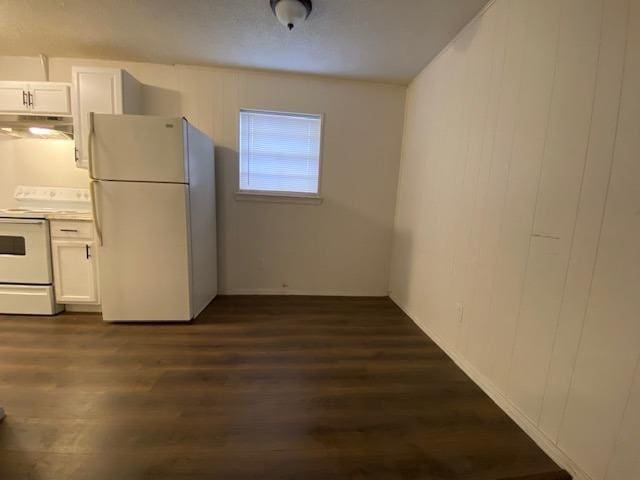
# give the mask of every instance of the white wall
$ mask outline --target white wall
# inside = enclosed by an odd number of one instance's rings
[[[585,478],[613,480],[640,479],[640,0],[497,0],[412,82],[409,87],[396,211],[391,281],[392,298],[447,350],[510,413],[559,460]]]
[[[359,295],[386,295],[388,291],[389,263],[405,94],[405,87],[310,76],[255,72],[242,70],[56,58],[50,59],[50,80],[69,82],[71,65],[106,65],[124,68],[145,84],[143,99],[146,114],[183,115],[215,139],[217,146],[220,287],[222,293],[293,293]],[[241,107],[324,113],[323,162],[321,176],[323,201],[321,205],[245,201],[234,198],[237,187],[237,115]],[[0,79],[41,80],[40,60],[36,58],[0,57]]]
[[[72,141],[62,140],[21,139],[0,141],[0,208],[14,208],[21,205],[13,197],[14,190],[16,185],[28,185],[88,188],[89,177],[86,170],[76,168],[74,161],[74,145]]]

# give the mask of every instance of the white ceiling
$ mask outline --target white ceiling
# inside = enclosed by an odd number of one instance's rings
[[[488,0],[313,0],[314,11],[306,22],[291,33],[278,23],[265,0],[0,0],[0,55],[34,55],[40,53],[53,56],[123,59],[164,63],[209,64],[292,71],[401,83],[408,83],[455,35],[480,9]]]

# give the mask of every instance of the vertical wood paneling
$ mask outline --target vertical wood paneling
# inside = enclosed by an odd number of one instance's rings
[[[511,396],[529,418],[537,420],[541,408],[548,368],[548,360],[551,355],[565,279],[583,174],[593,102],[601,26],[603,0],[570,0],[563,1],[555,78],[540,179],[537,189],[533,228],[530,232],[527,264],[523,292],[517,317],[517,332],[513,349],[513,357],[510,362],[509,391]]]
[[[496,12],[488,12],[477,25],[477,29],[464,33],[471,34],[469,38],[462,37],[466,50],[465,81],[463,85],[463,100],[460,115],[460,121],[455,121],[450,127],[454,137],[457,137],[453,154],[457,159],[455,166],[443,164],[444,170],[448,172],[446,181],[440,183],[441,198],[439,202],[438,212],[447,211],[452,213],[444,217],[449,223],[444,239],[444,244],[439,247],[438,260],[443,261],[442,270],[446,276],[441,279],[443,295],[434,297],[438,304],[435,327],[439,329],[442,336],[455,343],[460,323],[455,309],[450,307],[456,303],[455,293],[462,291],[465,278],[463,272],[468,261],[466,257],[470,208],[473,201],[473,188],[478,177],[482,135],[482,131],[486,122],[489,83],[491,76],[493,48],[493,40],[496,29]]]
[[[476,309],[477,277],[481,271],[479,261],[485,257],[481,253],[484,221],[487,210],[487,189],[492,170],[492,162],[499,116],[505,69],[505,61],[507,38],[507,32],[511,17],[511,3],[500,1],[490,10],[495,16],[494,34],[492,40],[492,64],[487,96],[486,120],[480,134],[481,140],[480,151],[471,153],[477,156],[479,160],[477,176],[471,204],[469,208],[470,216],[467,221],[470,223],[465,253],[467,257],[465,267],[460,274],[465,282],[461,293],[463,310],[455,312],[461,325],[456,347],[461,350],[467,350],[467,340],[471,331],[476,334],[479,321]]]
[[[450,296],[443,299],[446,303],[442,308],[448,310],[449,336],[453,344],[458,344],[463,329],[464,311],[454,307],[467,298],[472,287],[471,273],[473,260],[470,254],[476,239],[472,237],[473,223],[473,210],[477,197],[478,180],[483,167],[483,157],[482,152],[489,112],[489,106],[492,99],[491,90],[491,82],[496,79],[496,69],[501,69],[501,65],[496,65],[495,59],[496,55],[503,61],[503,52],[498,49],[497,38],[504,32],[503,9],[495,9],[487,12],[478,23],[478,28],[473,43],[473,51],[467,52],[472,60],[468,74],[470,85],[466,102],[468,123],[465,139],[462,143],[463,171],[457,177],[452,199],[455,213],[454,224],[449,242],[453,250],[450,283],[448,290]]]
[[[524,52],[524,62],[523,82],[517,107],[516,128],[511,153],[511,162],[505,198],[505,205],[501,223],[499,254],[495,275],[496,279],[493,289],[490,316],[492,339],[490,375],[501,389],[506,389],[520,295],[524,279],[531,227],[536,197],[536,191],[547,132],[548,118],[556,68],[558,28],[560,20],[560,4],[555,0],[526,2],[526,17],[528,21],[526,48]]]
[[[581,332],[589,294],[606,194],[609,180],[617,123],[622,76],[626,38],[628,0],[605,0],[601,42],[598,63],[597,85],[594,100],[588,148],[575,227],[572,240],[570,258],[564,287],[562,304],[548,373],[543,406],[540,418],[540,428],[550,438],[556,442],[565,405]]]
[[[537,433],[567,455],[566,467],[576,466],[577,478],[586,472],[594,480],[631,479],[638,475],[638,425],[640,335],[639,226],[640,165],[637,160],[640,149],[640,54],[640,0],[633,0],[632,16],[628,17],[628,0],[497,0],[410,84],[407,100],[391,279],[392,297],[450,350],[505,398],[538,429]],[[631,24],[625,76],[620,128],[616,137],[629,17]]]
[[[623,420],[640,354],[640,248],[640,187],[640,163],[637,156],[640,151],[640,38],[640,0],[632,0],[629,18],[628,39],[620,116],[611,177],[592,288],[581,341],[565,414],[559,436],[559,445],[571,455],[582,459],[586,471],[594,478],[603,478]]]
[[[469,357],[479,370],[486,374],[491,363],[490,301],[492,288],[495,282],[494,267],[499,255],[500,225],[505,204],[504,199],[509,172],[519,95],[522,81],[524,52],[526,33],[526,1],[512,1],[504,0],[493,4],[492,8],[506,8],[507,19],[504,62],[501,81],[497,119],[493,133],[492,156],[487,158],[488,163],[483,168],[489,170],[486,189],[483,200],[484,206],[479,241],[481,254],[476,261],[475,283],[471,300],[466,309],[465,322],[469,325],[466,340],[466,348]]]
[[[607,468],[606,480],[615,480],[628,478],[635,479],[640,478],[640,361],[636,369],[635,380],[625,409],[619,434],[617,436],[613,452]]]
[[[469,122],[468,107],[472,85],[470,77],[474,65],[470,56],[466,55],[467,51],[477,49],[476,34],[481,27],[472,30],[464,30],[460,36],[460,48],[451,48],[444,57],[451,62],[453,75],[449,78],[447,98],[452,98],[443,112],[446,125],[444,135],[438,143],[442,143],[443,149],[434,155],[433,169],[430,173],[433,179],[438,179],[429,190],[434,192],[433,202],[429,206],[430,210],[431,228],[426,230],[432,243],[426,253],[428,288],[434,294],[425,297],[426,304],[434,325],[441,335],[450,338],[451,332],[451,322],[447,322],[450,313],[443,301],[448,294],[454,251],[448,248],[455,224],[456,212],[453,198],[457,192],[456,183],[464,168],[464,142],[459,140],[468,137]]]

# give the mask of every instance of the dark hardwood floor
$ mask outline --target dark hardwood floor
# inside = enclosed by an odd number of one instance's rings
[[[55,317],[0,316],[0,402],[8,416],[0,426],[0,480],[258,479],[386,479],[560,480],[569,478],[388,299],[303,297],[218,297],[193,324],[113,325],[102,323],[98,315],[66,313]]]

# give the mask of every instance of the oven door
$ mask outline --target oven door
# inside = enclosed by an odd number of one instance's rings
[[[0,218],[0,283],[45,285],[52,283],[51,253],[50,246],[50,235],[47,221],[43,219]]]

